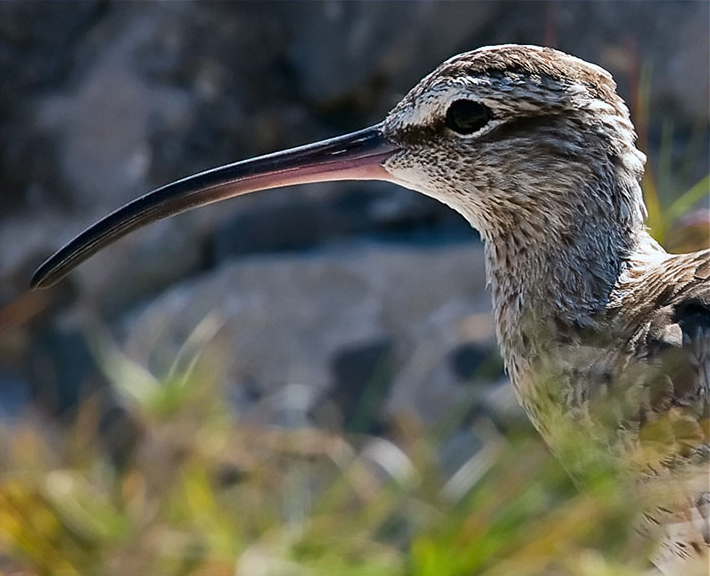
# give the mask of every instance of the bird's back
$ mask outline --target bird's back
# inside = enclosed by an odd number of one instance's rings
[[[689,574],[697,561],[700,574],[706,574],[710,541],[710,472],[708,468],[710,448],[710,250],[675,256],[656,250],[643,254],[621,276],[607,307],[589,324],[551,334],[556,343],[542,347],[547,350],[514,381],[519,397],[537,427],[573,474],[583,481],[591,464],[612,455],[613,465],[638,488],[643,514],[639,528],[661,543],[653,562],[667,574]],[[565,445],[578,433],[586,448],[565,453]]]
[[[672,574],[676,565],[684,574],[690,569],[686,559],[696,558],[705,573],[708,568],[708,547],[710,543],[710,472],[708,468],[710,441],[710,249],[699,252],[676,255],[664,255],[655,262],[631,270],[617,290],[618,301],[609,309],[615,321],[610,324],[622,328],[613,379],[626,387],[636,414],[631,413],[623,425],[632,429],[636,428],[630,464],[652,505],[643,512],[649,528],[660,530],[661,549],[656,560],[657,565]]]
[[[512,359],[520,369],[511,373],[518,397],[540,432],[570,471],[582,483],[599,464],[611,465],[633,484],[639,497],[643,516],[638,528],[660,543],[652,561],[666,574],[707,574],[710,539],[710,313],[710,250],[680,255],[667,254],[653,243],[651,250],[640,252],[622,273],[606,307],[586,322],[575,326],[535,319],[537,348],[530,347],[522,360]]]

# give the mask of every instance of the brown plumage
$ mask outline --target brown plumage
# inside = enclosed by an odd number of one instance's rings
[[[351,135],[223,167],[165,186],[106,217],[45,262],[32,280],[35,287],[51,284],[101,247],[142,224],[195,207],[252,191],[305,182],[351,179],[386,179],[441,200],[465,216],[484,238],[498,337],[518,399],[553,449],[560,445],[560,430],[573,425],[591,445],[617,457],[623,475],[651,494],[641,527],[661,543],[652,561],[667,574],[707,568],[709,479],[710,251],[670,256],[647,234],[640,182],[645,156],[635,148],[635,135],[627,110],[606,70],[549,48],[509,45],[485,48],[450,58],[413,88],[381,124]],[[573,473],[584,473],[582,462],[569,461]]]

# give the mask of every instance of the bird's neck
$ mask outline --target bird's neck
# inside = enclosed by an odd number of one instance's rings
[[[486,245],[487,274],[491,289],[499,341],[512,377],[528,369],[536,359],[585,332],[592,330],[602,320],[621,278],[641,253],[661,249],[648,235],[643,225],[643,205],[610,210],[605,202],[598,206],[572,207],[567,214],[552,214],[542,231],[532,216],[527,217],[523,211],[511,214],[506,227],[488,229],[483,234]],[[592,199],[608,196],[608,189],[603,195],[591,190],[577,197]],[[637,180],[626,179],[624,186],[638,186]],[[640,198],[640,189],[633,191],[633,198]],[[637,212],[641,217],[625,217],[632,212]]]

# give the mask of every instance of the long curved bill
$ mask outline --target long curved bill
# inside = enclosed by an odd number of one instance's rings
[[[380,124],[372,127],[339,137],[223,166],[182,179],[157,189],[121,207],[87,229],[50,257],[36,270],[31,281],[32,289],[49,287],[58,281],[76,266],[107,245],[138,228],[161,219],[201,206],[256,191],[298,184],[342,180],[393,180],[382,165],[398,148],[383,135]]]

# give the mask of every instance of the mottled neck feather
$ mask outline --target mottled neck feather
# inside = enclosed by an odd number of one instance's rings
[[[486,241],[487,273],[491,288],[499,338],[512,378],[529,368],[540,355],[594,327],[606,309],[621,276],[641,256],[648,253],[662,253],[662,249],[646,232],[643,222],[646,214],[639,182],[644,158],[631,146],[621,155],[607,162],[582,162],[568,166],[566,176],[555,170],[550,171],[549,182],[543,175],[534,181],[535,191],[521,191],[506,198],[548,198],[548,207],[539,204],[498,206],[496,219],[487,219],[485,225],[474,221]]]

